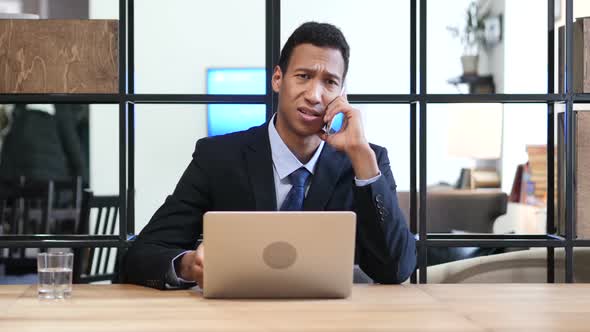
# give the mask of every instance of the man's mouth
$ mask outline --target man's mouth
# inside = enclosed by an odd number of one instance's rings
[[[304,107],[299,107],[297,110],[302,113],[306,115],[316,117],[320,117],[321,115],[321,113],[313,109],[308,108]]]

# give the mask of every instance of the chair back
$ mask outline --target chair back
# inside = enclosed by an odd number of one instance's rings
[[[0,234],[5,235],[15,235],[48,233],[49,227],[49,220],[52,208],[52,194],[53,182],[26,182],[22,176],[19,180],[2,180],[0,184]],[[0,264],[4,265],[6,274],[16,274],[33,273],[36,269],[36,254],[25,250],[25,248],[5,248],[0,250]]]
[[[82,181],[81,177],[64,180],[33,180],[22,177],[16,179],[0,179],[0,234],[18,235],[23,234],[74,234],[78,233],[81,202]]]
[[[92,191],[85,189],[82,194],[82,205],[80,217],[80,223],[79,234],[100,235],[116,235],[119,219],[119,196],[97,196],[93,195]],[[98,281],[111,281],[115,277],[118,266],[116,248],[84,248],[75,250],[74,283],[88,283]]]

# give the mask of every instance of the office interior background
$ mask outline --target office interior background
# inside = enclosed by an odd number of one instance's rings
[[[547,103],[437,103],[428,105],[427,130],[427,189],[433,193],[461,192],[468,198],[455,202],[429,205],[429,214],[447,218],[443,232],[479,232],[483,229],[499,234],[545,234],[546,188],[539,191],[526,187],[527,182],[516,176],[519,165],[531,164],[534,147],[547,148]],[[427,4],[427,93],[432,94],[464,94],[472,92],[507,94],[546,94],[548,77],[547,0],[463,0],[441,1],[429,0]],[[265,67],[265,0],[167,1],[144,0],[135,2],[135,94],[207,94],[211,84],[207,72],[216,69],[257,69]],[[282,0],[280,23],[281,46],[297,25],[310,20],[333,23],[341,28],[351,47],[350,68],[346,84],[348,94],[410,94],[410,0],[339,1],[335,0]],[[208,136],[208,105],[184,104],[136,104],[135,109],[135,183],[134,208],[135,232],[139,233],[176,184],[189,162],[197,139]],[[95,195],[119,195],[119,105],[90,104],[86,116],[76,117],[87,124],[86,136],[80,138],[87,160],[87,185]],[[401,102],[389,104],[354,104],[362,113],[368,141],[387,147],[399,195],[410,192],[410,104]],[[37,14],[42,18],[103,19],[118,20],[118,0],[61,1],[57,0],[0,0],[0,12],[25,12]],[[466,48],[449,27],[464,27],[466,11],[472,2],[478,5],[482,19],[488,19],[490,38],[479,45],[477,71],[466,75],[461,60]],[[452,219],[471,208],[470,198],[482,193],[505,193],[506,199],[499,208],[491,202],[489,220],[477,221],[483,228],[474,229],[453,223]],[[590,16],[590,1],[576,0],[574,4],[574,18]],[[565,23],[564,1],[556,0],[555,27]],[[558,90],[558,34],[555,32],[555,91]],[[37,110],[54,114],[55,110],[47,106],[36,106]],[[245,86],[233,94],[248,94],[252,86]],[[409,208],[408,198],[400,200],[406,212]],[[582,104],[575,104],[574,109],[588,109]],[[564,109],[563,105],[556,105],[556,112]],[[464,248],[463,254],[476,248]],[[7,130],[0,140],[7,138]],[[534,177],[530,171],[524,175]]]

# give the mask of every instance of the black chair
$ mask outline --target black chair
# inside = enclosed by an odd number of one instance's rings
[[[83,181],[81,175],[70,179],[54,180],[52,191],[52,213],[50,221],[51,225],[50,231],[54,234],[79,234],[82,199],[82,195]]]
[[[0,230],[1,234],[17,235],[22,234],[76,234],[79,227],[79,220],[81,204],[82,178],[78,177],[61,180],[32,180],[21,176],[17,179],[0,179]]]
[[[80,225],[79,234],[102,235],[115,235],[118,228],[119,196],[94,196],[92,191],[85,189],[82,194],[82,206],[80,218]],[[117,248],[83,248],[75,250],[73,283],[87,283],[99,281],[113,281],[117,273],[118,267],[117,252]],[[94,224],[90,222],[93,215],[92,211],[96,211],[95,215]]]
[[[16,229],[18,221],[18,214],[17,207],[19,204],[19,195],[21,184],[21,180],[10,180],[2,179],[0,182],[0,234],[11,234]]]
[[[52,209],[52,200],[53,184],[51,181],[47,182],[27,182],[22,177],[17,180],[2,180],[0,184],[0,229],[0,233],[4,235],[17,235],[47,233],[49,226],[49,221]],[[4,264],[6,274],[17,274],[34,273],[36,270],[36,256],[27,256],[24,248],[12,248],[0,250],[0,264]]]

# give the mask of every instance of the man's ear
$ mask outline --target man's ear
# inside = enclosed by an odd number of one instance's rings
[[[282,83],[283,74],[282,71],[278,65],[276,66],[275,67],[274,72],[272,78],[272,88],[275,93],[278,93],[281,85]]]

